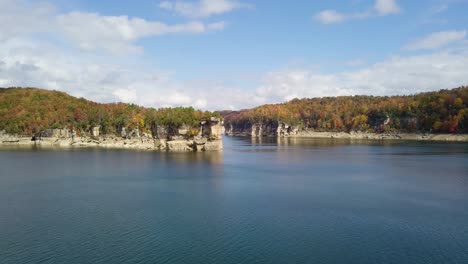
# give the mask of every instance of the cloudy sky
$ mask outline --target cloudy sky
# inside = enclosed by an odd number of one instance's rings
[[[123,0],[0,0],[0,87],[25,86],[59,90],[100,102],[125,101],[153,107],[188,106],[211,110],[247,108],[261,104],[280,102],[297,97],[313,97],[362,94],[383,95],[409,94],[468,85],[468,0],[321,0],[287,1],[257,0],[141,0],[137,1]]]

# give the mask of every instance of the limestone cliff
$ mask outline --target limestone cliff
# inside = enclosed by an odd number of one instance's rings
[[[109,134],[103,134],[99,126],[92,127],[88,132],[81,131],[79,136],[75,130],[61,129],[47,129],[36,134],[30,137],[10,135],[0,130],[0,144],[5,145],[32,145],[43,146],[66,147],[94,147],[113,148],[136,149],[167,151],[218,151],[223,148],[222,141],[222,136],[224,132],[223,119],[213,117],[201,121],[198,128],[198,134],[194,135],[190,133],[191,128],[184,126],[177,128],[166,126],[155,126],[151,133],[143,132],[136,128],[122,128],[119,135]]]
[[[298,126],[292,126],[284,122],[278,121],[270,121],[272,122],[254,123],[245,123],[241,125],[236,125],[231,123],[227,123],[225,127],[225,131],[226,135],[241,136],[264,137],[285,137],[295,135],[298,133]]]
[[[276,122],[252,123],[245,123],[241,125],[234,125],[228,121],[225,126],[226,135],[233,136],[244,136],[256,138],[267,137],[274,137],[281,138],[285,137],[306,138],[320,138],[341,139],[364,140],[407,140],[430,141],[449,141],[468,142],[468,134],[442,134],[420,133],[399,133],[401,132],[375,133],[354,131],[348,132],[318,132],[311,129],[301,129],[297,126],[292,126],[280,121],[274,121]],[[384,124],[389,122],[388,118],[384,120]],[[413,120],[405,121],[406,122],[414,122]]]

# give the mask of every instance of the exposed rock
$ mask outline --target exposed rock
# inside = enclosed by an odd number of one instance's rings
[[[65,129],[47,129],[39,133],[39,137],[54,138],[68,138],[69,136],[69,132],[68,130],[64,128]]]
[[[128,139],[129,138],[139,138],[140,136],[140,132],[138,128],[136,128],[132,130],[127,134]]]
[[[225,132],[224,123],[222,119],[213,117],[208,120],[205,120],[201,122],[201,136],[210,138],[215,139],[220,139]]]
[[[91,131],[91,135],[94,137],[99,137],[100,133],[100,126],[96,126],[92,128]]]
[[[166,150],[167,146],[167,143],[165,139],[154,139],[154,147],[159,150]]]
[[[198,138],[194,140],[195,144],[199,145],[203,145],[207,143],[208,142],[207,138]]]
[[[147,138],[152,138],[151,134],[144,132],[142,133],[142,137]]]
[[[177,132],[178,132],[178,135],[184,136],[188,135],[189,129],[189,127],[185,125],[184,125],[180,127]]]
[[[270,121],[272,122],[259,123],[238,125],[228,124],[225,126],[227,135],[249,136],[254,137],[281,137],[294,135],[298,133],[299,127],[295,126],[291,126],[286,123],[279,121]]]
[[[173,140],[167,142],[167,150],[169,151],[173,151],[177,152],[182,151],[194,151],[193,146],[193,141],[181,140]]]
[[[122,127],[120,134],[122,138],[128,137],[127,136],[126,128],[124,127]]]
[[[222,141],[220,140],[212,140],[214,141],[209,141],[203,145],[202,151],[215,151],[222,150],[223,148]]]
[[[140,135],[140,130],[136,128],[129,130],[125,127],[119,126],[120,135],[102,135],[99,126],[92,127],[88,133],[82,133],[78,137],[76,131],[69,132],[67,129],[47,129],[31,137],[12,136],[5,133],[5,131],[0,131],[1,144],[6,145],[29,145],[59,147],[87,147],[116,148],[149,150],[172,151],[191,151],[222,150],[222,142],[221,137],[224,132],[223,121],[218,118],[212,118],[208,120],[204,120],[201,124],[199,136],[195,136],[191,134],[191,127],[185,126],[178,128],[167,126],[161,126],[153,125],[151,128],[151,134],[144,132]]]

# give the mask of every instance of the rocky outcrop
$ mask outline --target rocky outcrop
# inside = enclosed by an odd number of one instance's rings
[[[213,117],[208,120],[205,120],[201,122],[201,135],[199,136],[215,139],[220,139],[225,132],[224,124],[222,119]]]
[[[92,128],[91,131],[91,135],[94,137],[99,137],[100,133],[100,126],[96,126]]]
[[[88,133],[82,133],[79,137],[76,132],[65,129],[47,129],[38,133],[31,137],[10,135],[6,134],[5,131],[0,131],[0,145],[29,145],[59,147],[91,147],[114,148],[184,152],[193,151],[218,151],[223,149],[222,138],[224,131],[223,123],[222,119],[212,118],[211,119],[200,122],[199,134],[194,136],[190,134],[190,127],[184,126],[177,129],[161,126],[155,127],[151,134],[146,132],[142,132],[137,128],[130,129],[122,128],[119,135],[102,135],[98,126],[90,129]]]
[[[377,133],[355,132],[318,132],[307,130],[302,130],[294,137],[303,138],[324,138],[345,139],[368,140],[406,140],[429,141],[451,141],[468,142],[468,134],[433,134],[411,133]]]
[[[468,142],[468,134],[433,134],[411,133],[400,133],[396,132],[392,133],[378,133],[354,132],[319,132],[309,129],[302,129],[300,130],[298,126],[292,126],[280,121],[274,122],[258,123],[252,124],[248,123],[240,125],[239,124],[235,125],[231,123],[226,123],[226,135],[233,136],[244,136],[257,138],[266,137],[275,137],[279,138],[286,137],[309,138],[324,138],[347,139],[358,139],[381,140],[409,140],[432,141],[453,141]],[[404,122],[415,122],[414,119],[405,119]],[[385,120],[385,122],[391,122],[392,120]]]
[[[239,136],[264,137],[283,137],[292,136],[297,134],[299,130],[297,126],[292,126],[284,122],[278,121],[269,121],[271,122],[256,123],[252,124],[250,123],[240,124],[242,125],[229,123],[225,127],[225,131],[226,135]]]
[[[53,138],[66,138],[70,137],[70,134],[68,129],[64,128],[65,129],[47,129],[37,134],[38,137]]]

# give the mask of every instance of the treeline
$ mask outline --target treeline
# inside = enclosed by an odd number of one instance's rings
[[[385,132],[397,131],[406,132],[460,133],[468,133],[468,86],[447,90],[441,90],[437,92],[430,92],[407,96],[346,96],[305,99],[294,99],[285,103],[264,105],[252,109],[233,112],[226,111],[222,113],[225,119],[225,123],[240,127],[251,124],[268,122],[281,121],[304,128],[319,131],[341,131],[348,132],[352,131]]]
[[[216,113],[196,110],[190,107],[162,108],[158,109],[141,107],[134,104],[116,103],[103,104],[94,102],[81,98],[77,98],[62,92],[31,88],[1,88],[0,93],[0,129],[12,134],[20,134],[31,135],[49,128],[64,128],[73,129],[79,133],[88,133],[92,127],[99,126],[103,134],[117,134],[124,128],[138,129],[142,132],[149,132],[154,131],[155,126],[165,126],[176,129],[184,125],[197,129],[201,120],[220,115]]]

